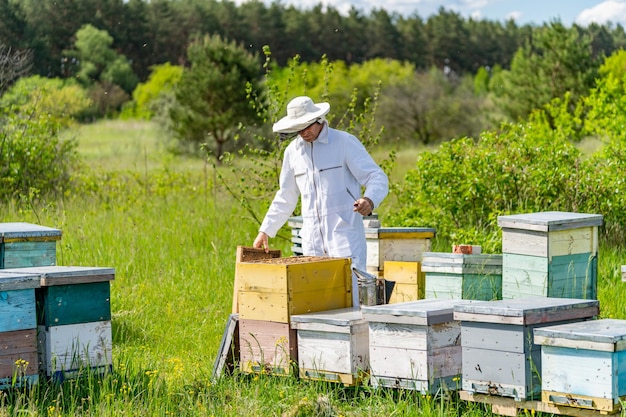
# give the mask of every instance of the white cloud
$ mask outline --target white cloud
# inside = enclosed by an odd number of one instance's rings
[[[626,1],[611,0],[607,0],[591,8],[583,10],[576,18],[576,23],[582,26],[586,26],[592,23],[604,24],[610,22],[623,24],[626,24]]]
[[[506,15],[506,19],[507,21],[511,19],[515,21],[517,21],[523,16],[523,12],[519,11],[512,11]]]

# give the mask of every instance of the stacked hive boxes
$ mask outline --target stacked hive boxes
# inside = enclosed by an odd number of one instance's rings
[[[372,386],[410,389],[433,395],[441,389],[455,389],[459,386],[461,373],[461,328],[459,323],[453,319],[454,305],[473,302],[466,300],[418,300],[401,303],[362,307],[363,315],[369,325],[370,369]]]
[[[13,386],[22,386],[31,385],[38,382],[37,334],[35,289],[40,286],[40,276],[23,272],[6,272],[0,269],[0,390]]]
[[[541,345],[542,383],[542,400],[547,403],[597,410],[604,414],[617,412],[622,408],[621,403],[626,395],[626,320],[602,319],[598,320],[544,327],[534,330],[534,343]]]
[[[425,273],[425,298],[488,300],[498,300],[502,298],[502,255],[496,254],[474,254],[452,253],[426,252],[423,258],[422,269]]]
[[[309,379],[315,379],[341,383],[347,386],[355,385],[360,383],[369,370],[369,349],[368,326],[359,308],[347,308],[314,313],[291,316],[291,328],[297,330],[298,361],[300,378]]]
[[[61,231],[57,229],[21,222],[13,223],[0,223],[0,269],[17,268],[36,266],[52,265],[56,265],[56,241],[61,238]]]
[[[293,315],[352,307],[352,276],[350,259],[339,258],[297,256],[246,262],[237,262],[236,275],[238,298],[240,367],[243,372],[269,372],[277,374],[290,374],[292,361],[297,363],[297,337],[295,329],[291,329],[290,324]]]
[[[498,224],[502,229],[503,270],[502,275],[502,299],[530,296],[560,297],[564,298],[597,299],[598,226],[602,224],[602,215],[561,212],[542,212],[538,213],[504,216],[498,217]]]
[[[422,227],[380,227],[378,228],[366,228],[367,259],[366,264],[367,272],[382,278],[386,281],[393,284],[393,289],[388,299],[382,301],[386,303],[393,303],[416,300],[423,298],[424,290],[424,274],[421,267],[423,253],[431,250],[431,240],[435,235],[435,229]]]
[[[29,362],[31,370],[59,380],[76,375],[79,371],[88,369],[102,372],[112,367],[111,348],[112,343],[110,299],[110,281],[114,279],[114,270],[109,268],[75,267],[56,266],[56,241],[61,238],[61,230],[27,223],[0,223],[0,279],[19,276],[29,276],[37,285],[27,288],[19,288],[25,284],[21,281],[15,281],[24,298],[19,306],[21,313],[26,314],[34,320],[34,327],[29,327],[28,343],[34,343],[35,360],[24,359],[21,363]],[[20,345],[13,342],[12,335],[1,333],[0,340],[3,345],[10,347]],[[13,300],[10,304],[14,306],[17,293],[13,292]],[[29,320],[21,320],[22,323],[33,324]],[[28,351],[29,358],[32,359],[32,352]]]
[[[534,297],[492,301],[477,301],[467,304],[457,304],[454,308],[454,319],[461,322],[462,368],[462,387],[466,392],[511,397],[518,401],[537,399],[541,394],[541,379],[542,369],[541,346],[533,343],[533,331],[540,327],[577,322],[593,319],[599,312],[599,304],[597,300],[585,300],[561,298]]]
[[[37,305],[37,316],[40,370],[48,376],[60,381],[77,375],[88,370],[97,373],[104,373],[112,367],[112,341],[110,295],[110,283],[114,278],[114,270],[110,268],[69,266],[28,267],[22,270],[41,276],[41,287],[36,291]]]

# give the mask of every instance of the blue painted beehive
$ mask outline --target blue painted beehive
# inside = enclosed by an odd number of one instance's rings
[[[541,347],[533,342],[533,331],[541,327],[590,320],[599,313],[599,302],[595,300],[585,300],[565,298],[529,297],[492,301],[475,301],[470,304],[459,304],[455,306],[454,319],[461,322],[462,367],[462,387],[466,392],[513,398],[518,401],[533,400],[541,397]]]
[[[38,381],[37,331],[35,291],[40,285],[40,275],[22,272],[5,272],[3,269],[0,273],[0,389],[16,386],[32,385]]]
[[[498,217],[498,224],[502,229],[503,270],[502,275],[502,299],[532,296],[586,299],[597,299],[598,228],[602,223],[603,219],[602,215],[564,212],[542,212]]]
[[[56,241],[61,238],[61,231],[53,228],[22,222],[15,222],[11,223],[0,223],[0,269],[18,268],[35,266],[56,265]]]
[[[542,401],[553,404],[597,410],[606,414],[618,412],[622,408],[621,403],[626,397],[626,320],[603,319],[546,327],[534,330],[534,342],[541,346],[542,374]]]
[[[40,368],[43,373],[58,380],[70,378],[85,370],[97,371],[101,373],[109,370],[112,364],[112,341],[110,295],[110,283],[114,278],[114,268],[73,266],[44,266],[7,270],[3,271],[23,271],[39,275],[41,279],[40,288],[36,289],[38,337]]]

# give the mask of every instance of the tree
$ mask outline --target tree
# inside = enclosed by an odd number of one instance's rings
[[[32,52],[28,50],[18,51],[14,51],[10,48],[0,43],[0,97],[11,84],[15,80],[25,75],[27,75],[30,70],[32,63]]]
[[[532,39],[514,55],[510,71],[504,71],[501,76],[502,87],[498,89],[503,106],[513,120],[525,119],[532,111],[541,108],[555,98],[562,98],[569,92],[573,104],[586,94],[593,85],[599,61],[592,56],[590,36],[580,34],[576,28],[567,29],[560,22],[555,21],[536,30]]]
[[[204,145],[219,160],[227,149],[227,144],[236,149],[239,126],[255,125],[260,121],[255,109],[251,106],[247,97],[247,89],[254,92],[261,92],[260,75],[260,64],[256,56],[252,55],[234,42],[227,43],[219,35],[206,36],[195,38],[188,48],[187,55],[191,66],[185,69],[175,91],[176,103],[170,111],[170,116],[174,133],[180,144],[188,146],[192,151],[197,151]]]

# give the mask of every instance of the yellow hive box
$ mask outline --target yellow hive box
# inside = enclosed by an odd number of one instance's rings
[[[251,262],[239,262],[236,269],[239,310],[240,319],[263,320],[289,324],[291,315],[352,307],[352,289],[351,262],[349,258],[336,258],[299,256],[262,260]]]
[[[425,273],[421,271],[421,262],[401,261],[384,261],[384,276],[386,281],[394,282],[394,286],[388,301],[389,304],[424,299],[425,289]]]

